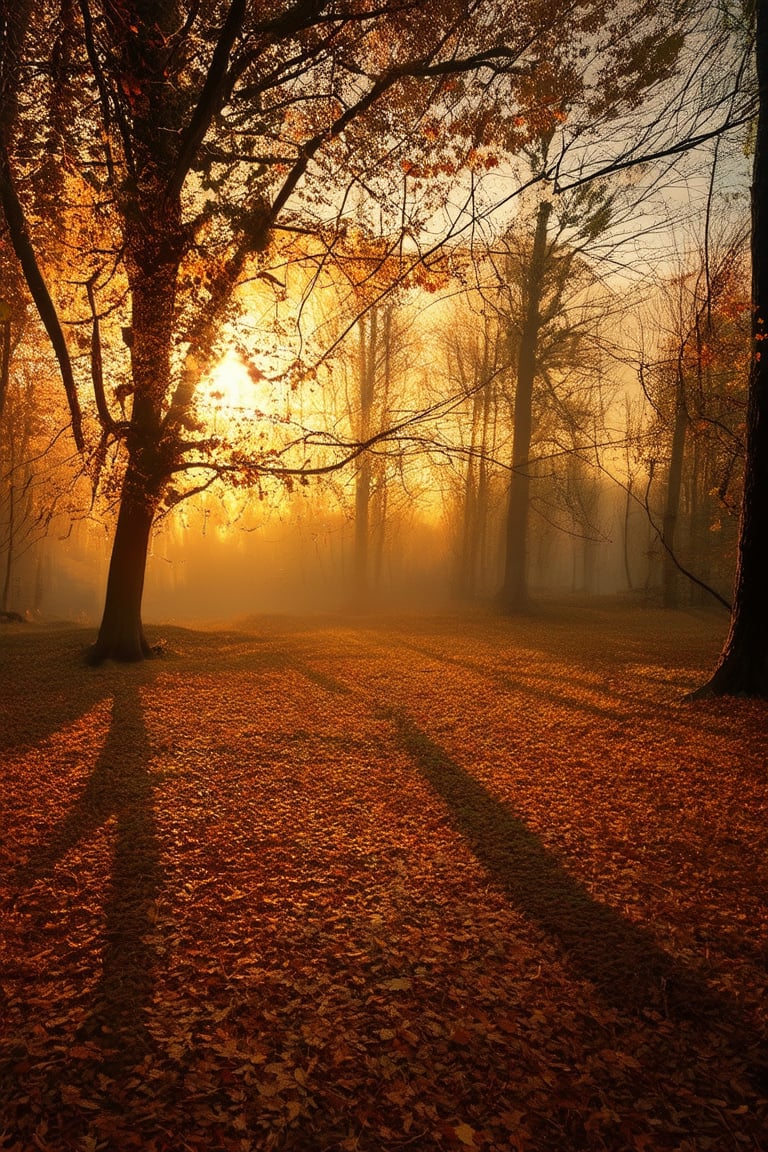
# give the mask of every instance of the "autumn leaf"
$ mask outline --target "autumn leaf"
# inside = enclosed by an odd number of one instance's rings
[[[678,683],[707,665],[718,625],[703,614],[657,614],[650,610],[592,613],[586,632],[552,610],[541,619],[364,623],[270,620],[225,633],[163,628],[172,656],[137,668],[105,668],[97,679],[72,675],[73,634],[66,629],[2,638],[14,671],[0,695],[2,984],[6,996],[0,1048],[0,1109],[7,1152],[81,1152],[84,1139],[125,1152],[245,1152],[245,1148],[316,1147],[318,1139],[362,1152],[410,1146],[424,1152],[493,1147],[528,1152],[625,1146],[648,1152],[685,1139],[699,1147],[761,1147],[768,1114],[752,1062],[765,1021],[764,955],[768,711],[754,700],[681,707]]]

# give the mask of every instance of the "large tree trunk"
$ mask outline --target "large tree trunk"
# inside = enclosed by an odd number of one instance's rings
[[[768,697],[768,357],[766,353],[768,334],[768,5],[765,0],[758,0],[756,7],[756,56],[759,96],[759,110],[754,159],[751,202],[752,216],[752,267],[753,341],[748,394],[745,472],[737,567],[730,630],[718,665],[711,679],[694,696],[734,694]]]
[[[170,243],[162,244],[163,237],[174,239],[174,220],[170,211],[154,232],[150,229],[132,234],[127,259],[131,281],[132,323],[131,349],[133,401],[128,439],[129,456],[122,491],[109,571],[103,619],[91,657],[96,662],[106,659],[137,661],[151,654],[142,628],[141,605],[147,556],[154,516],[173,467],[176,445],[173,430],[164,435],[162,416],[164,398],[169,395],[176,281],[181,248]]]
[[[499,600],[503,610],[514,611],[524,607],[528,599],[527,568],[527,547],[530,482],[529,462],[533,425],[533,390],[536,372],[541,300],[546,253],[547,227],[552,205],[544,200],[538,210],[527,290],[527,303],[520,343],[514,409],[514,427],[511,476],[509,489],[506,540],[505,573]]]
[[[135,464],[130,462],[125,478],[110,562],[104,611],[97,640],[91,651],[91,660],[96,663],[109,658],[121,661],[138,661],[150,655],[150,648],[145,638],[142,624],[141,607],[148,550],[155,509]]]

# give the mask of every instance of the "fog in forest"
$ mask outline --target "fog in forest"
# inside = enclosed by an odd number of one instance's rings
[[[657,341],[640,387],[637,325],[621,349],[615,292],[592,299],[577,283],[576,298],[540,336],[540,378],[532,381],[530,461],[513,469],[527,473],[528,489],[524,536],[525,596],[505,606],[503,592],[510,554],[509,527],[521,299],[505,288],[481,293],[415,291],[353,318],[339,350],[298,384],[287,382],[275,355],[250,358],[241,336],[200,383],[199,414],[218,432],[267,453],[294,452],[298,440],[304,457],[288,476],[264,474],[254,486],[239,489],[217,483],[157,516],[150,543],[143,602],[147,622],[223,621],[263,613],[471,610],[482,606],[518,609],[537,600],[618,596],[637,605],[714,606],[729,593],[735,557],[743,389],[734,355],[746,341],[744,269],[734,261],[715,351],[706,362],[708,392],[701,390],[702,356],[669,304],[669,284],[658,291],[654,309],[668,308],[679,329]],[[70,620],[95,627],[102,611],[115,511],[62,449],[55,421],[62,418],[60,402],[41,420],[29,403],[35,384],[18,349],[20,372],[12,381],[5,420],[20,430],[2,496],[4,609],[40,621]],[[695,269],[671,278],[677,306],[698,307]],[[343,464],[350,444],[382,435],[381,439]],[[318,349],[329,339],[325,313],[312,328]],[[674,422],[686,389],[685,437]],[[318,475],[301,475],[304,462],[320,466]],[[509,237],[502,254],[509,270]]]
[[[493,601],[495,584],[501,580],[502,523],[495,523],[496,547],[486,570],[482,596],[462,596],[456,582],[461,557],[455,535],[443,517],[419,517],[416,503],[391,528],[373,561],[367,595],[362,598],[355,577],[354,522],[343,512],[316,514],[308,497],[298,496],[284,509],[256,509],[249,528],[223,523],[216,513],[196,511],[158,527],[147,567],[144,603],[146,621],[223,621],[235,616],[265,612],[416,611],[453,610]],[[641,514],[635,511],[630,527],[630,563],[635,585],[629,590],[624,573],[623,510],[614,492],[605,492],[601,536],[585,537],[556,528],[543,519],[531,532],[531,593],[543,597],[630,595],[640,603],[657,603],[661,555]],[[15,576],[10,603],[12,609],[45,620],[70,620],[96,626],[100,614],[109,555],[109,537],[102,526],[77,525],[66,541],[47,537]]]
[[[2,358],[0,422],[0,609],[29,619],[104,624],[103,654],[137,656],[142,649],[141,621],[226,620],[263,612],[424,611],[491,606],[513,613],[542,598],[621,596],[639,604],[726,605],[732,588],[743,477],[750,328],[748,157],[737,133],[711,144],[706,134],[720,105],[717,84],[696,102],[682,78],[698,61],[704,40],[698,23],[686,39],[667,29],[664,52],[626,74],[604,108],[612,148],[599,179],[589,151],[602,126],[570,127],[601,105],[595,92],[611,73],[585,69],[578,88],[559,106],[547,68],[520,88],[502,58],[495,82],[508,93],[487,117],[480,77],[418,105],[392,72],[386,124],[360,104],[360,138],[349,136],[350,163],[337,171],[330,133],[327,158],[308,121],[275,114],[274,132],[242,106],[258,171],[225,138],[214,164],[195,136],[164,192],[149,179],[139,209],[123,203],[118,165],[107,144],[104,162],[89,150],[100,134],[98,105],[39,83],[40,107],[67,99],[82,118],[54,122],[79,162],[52,165],[67,208],[50,237],[40,223],[54,210],[36,175],[0,235]],[[333,59],[356,86],[376,59],[365,39]],[[641,109],[666,151],[647,164],[633,136]],[[308,109],[332,99],[309,57],[304,78]],[[172,192],[189,244],[152,205]],[[159,133],[149,134],[150,174],[166,163]],[[134,211],[145,221],[130,259],[123,246]],[[675,148],[681,108],[690,116],[691,148]],[[28,233],[50,288],[40,286],[24,247]],[[37,123],[33,102],[12,109],[20,125]],[[597,48],[590,31],[579,28],[584,60]],[[155,282],[156,260],[168,256],[167,280]],[[465,34],[487,36],[482,20]],[[132,637],[116,637],[130,616]]]
[[[230,460],[256,459],[245,479],[222,468],[189,470],[185,487],[171,487],[153,522],[142,609],[146,621],[220,621],[264,612],[427,611],[492,606],[515,612],[539,598],[620,596],[638,604],[714,605],[727,599],[733,578],[741,474],[749,314],[744,232],[732,223],[710,260],[719,268],[716,297],[702,297],[702,255],[693,248],[666,265],[657,280],[603,282],[573,249],[572,227],[544,221],[551,242],[542,268],[534,251],[543,216],[534,202],[502,236],[491,238],[481,256],[458,248],[427,281],[396,288],[381,299],[341,290],[338,269],[320,282],[306,250],[284,269],[279,302],[263,287],[243,297],[238,325],[226,330],[211,364],[196,374],[195,426],[214,437]],[[43,621],[72,620],[95,626],[102,610],[122,464],[118,455],[84,463],[71,455],[66,439],[66,412],[36,324],[28,317],[14,350],[4,418],[0,556],[4,611]],[[525,310],[533,292],[541,314],[533,329]],[[707,308],[706,342],[699,330]]]

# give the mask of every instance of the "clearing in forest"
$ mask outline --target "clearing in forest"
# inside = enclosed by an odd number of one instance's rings
[[[12,626],[0,636],[2,786],[0,1148],[17,1152],[289,1152],[417,1150],[697,1152],[768,1148],[768,1057],[765,1044],[768,859],[768,706],[749,700],[682,701],[716,659],[722,619],[636,610],[546,609],[533,618],[255,619],[225,630],[150,629],[150,640],[165,639],[163,657],[137,666],[84,666],[85,632]]]

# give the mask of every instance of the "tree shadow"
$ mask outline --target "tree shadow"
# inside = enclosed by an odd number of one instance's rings
[[[447,655],[424,644],[403,640],[397,640],[400,647],[438,663],[466,670],[486,681],[494,684],[507,692],[520,692],[577,712],[581,712],[616,721],[626,720],[625,714],[616,707],[591,703],[578,696],[568,695],[575,686],[594,690],[594,686],[587,681],[578,681],[574,674],[567,680],[565,675],[537,669],[525,676],[514,676],[509,673],[492,668],[478,661]]]
[[[110,728],[103,748],[77,802],[52,830],[46,841],[37,846],[17,875],[22,882],[49,881],[58,862],[71,850],[84,845],[110,818],[115,820],[114,856],[103,905],[104,926],[101,938],[101,972],[86,1018],[79,1031],[80,1038],[99,1040],[111,1062],[120,1067],[136,1062],[153,1044],[141,1016],[152,996],[156,953],[147,940],[152,928],[152,912],[163,881],[152,795],[159,779],[148,772],[151,752],[137,685],[127,679],[114,689]]]
[[[476,856],[516,908],[533,921],[560,949],[566,969],[591,983],[598,997],[612,1008],[653,1018],[683,1019],[697,1032],[728,1027],[738,1050],[748,1062],[751,1079],[761,1091],[768,1089],[768,1056],[762,1039],[732,999],[713,990],[703,977],[660,948],[650,932],[628,921],[609,906],[593,898],[518,816],[461,767],[402,710],[388,708],[381,713],[393,723],[397,739],[423,777],[448,805],[452,821]]]
[[[2,691],[0,695],[0,752],[36,747],[54,733],[63,730],[110,693],[103,675],[83,665],[83,654],[91,634],[89,629],[63,628],[6,635],[0,638],[0,674],[2,678]]]

